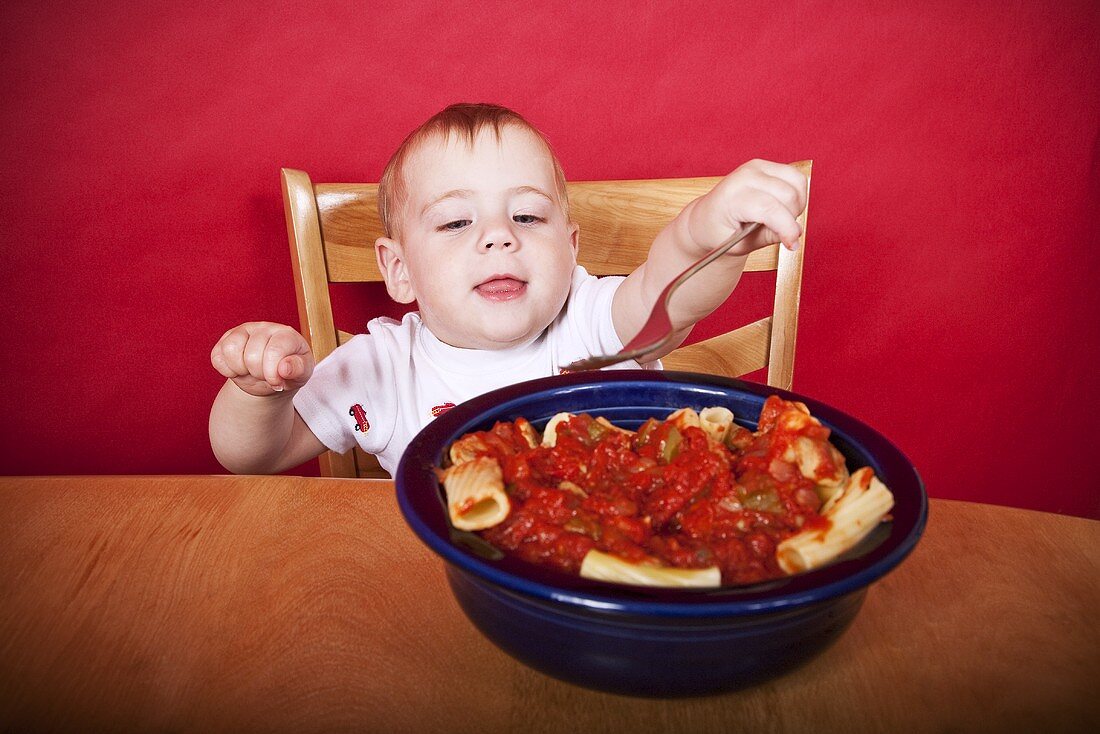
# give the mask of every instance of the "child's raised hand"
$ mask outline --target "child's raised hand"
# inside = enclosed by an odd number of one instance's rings
[[[789,165],[760,160],[751,160],[730,173],[709,192],[693,203],[688,219],[688,232],[692,240],[705,252],[719,245],[749,223],[758,222],[764,225],[761,229],[732,248],[730,254],[744,256],[759,248],[779,242],[794,250],[803,231],[795,218],[804,210],[807,202],[808,180],[799,170]]]
[[[309,344],[296,330],[288,326],[265,322],[248,322],[229,330],[221,338],[211,352],[211,364],[217,371],[234,382],[244,392],[257,396],[265,396],[286,390],[292,391],[302,386],[311,376],[315,363]]]

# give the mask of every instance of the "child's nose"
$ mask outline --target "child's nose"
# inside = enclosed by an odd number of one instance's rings
[[[499,250],[506,250],[513,247],[517,240],[515,233],[512,229],[510,220],[504,216],[494,216],[483,220],[484,227],[480,235],[482,252],[488,252],[495,248]]]

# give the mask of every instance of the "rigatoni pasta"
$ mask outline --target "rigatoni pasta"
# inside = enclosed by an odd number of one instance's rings
[[[556,434],[557,426],[573,417],[570,413],[563,412],[555,415],[548,421],[545,427],[541,441],[541,445],[550,448],[554,447],[556,442]]]
[[[466,434],[452,445],[449,455],[453,464],[442,476],[452,522],[459,528],[477,530],[492,544],[523,559],[598,580],[643,585],[699,587],[750,583],[817,568],[848,551],[889,514],[894,498],[868,467],[849,474],[843,455],[829,443],[830,432],[801,403],[770,396],[765,402],[755,431],[742,427],[726,407],[682,408],[661,419],[648,419],[634,432],[585,414],[561,413],[550,418],[540,435],[526,419],[497,423],[491,430]]]
[[[724,445],[733,426],[734,415],[728,408],[720,407],[709,407],[699,412],[700,427],[716,442]]]
[[[447,500],[447,507],[453,526],[463,530],[481,530],[501,523],[507,516],[510,510],[510,502],[505,491],[500,464],[497,460],[487,456],[478,456],[451,467],[444,475],[442,480]]]
[[[823,506],[822,515],[829,521],[825,526],[804,530],[781,542],[777,548],[777,561],[784,571],[791,574],[819,567],[826,564],[853,547],[868,534],[893,507],[893,497],[887,488],[877,479],[869,468],[861,468],[851,475],[845,485]]]
[[[614,555],[593,549],[586,553],[580,567],[580,575],[590,579],[650,586],[677,587],[718,587],[721,579],[719,567],[715,566],[698,569],[689,569],[628,562]]]

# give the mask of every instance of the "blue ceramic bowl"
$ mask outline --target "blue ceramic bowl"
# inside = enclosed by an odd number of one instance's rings
[[[869,585],[899,564],[918,542],[927,518],[927,497],[915,468],[897,448],[867,425],[817,401],[763,385],[700,374],[625,370],[574,374],[531,381],[497,390],[462,404],[434,420],[411,442],[398,467],[395,479],[400,508],[415,534],[446,561],[447,578],[462,609],[485,636],[520,661],[545,673],[582,686],[628,695],[653,696],[697,695],[736,689],[776,676],[811,658],[835,640],[856,616]],[[858,547],[825,568],[782,579],[745,586],[703,590],[678,590],[612,585],[575,577],[509,557],[491,561],[452,541],[434,469],[440,465],[446,448],[463,433],[490,428],[494,422],[525,417],[540,428],[553,414],[565,411],[603,416],[620,426],[635,428],[648,417],[662,418],[678,407],[726,406],[745,427],[753,428],[766,396],[773,394],[802,401],[832,432],[832,443],[845,455],[850,470],[869,465],[894,494],[893,521],[880,524]]]

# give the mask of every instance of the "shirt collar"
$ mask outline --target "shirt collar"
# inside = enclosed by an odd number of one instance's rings
[[[455,347],[440,340],[418,319],[416,325],[416,342],[425,355],[440,368],[449,371],[469,375],[485,374],[486,370],[507,371],[523,367],[538,357],[541,345],[547,337],[547,329],[522,344],[497,350],[485,350]]]

